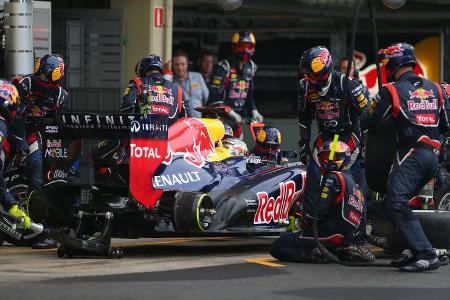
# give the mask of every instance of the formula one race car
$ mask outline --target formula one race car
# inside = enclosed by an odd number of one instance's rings
[[[45,225],[54,227],[75,226],[75,230],[66,231],[58,235],[61,246],[58,252],[59,256],[71,255],[80,250],[103,255],[111,255],[110,236],[125,237],[145,237],[191,235],[216,235],[233,234],[258,235],[279,234],[289,223],[289,213],[303,192],[306,178],[305,166],[299,163],[279,163],[272,161],[265,161],[256,156],[233,156],[220,144],[225,130],[222,121],[212,118],[183,118],[169,126],[166,119],[157,115],[103,114],[70,113],[61,115],[60,123],[44,125],[44,163],[45,187],[43,192],[30,200],[30,207],[45,207],[46,213],[37,219],[45,219]],[[87,145],[87,138],[108,139],[91,147],[91,163],[86,167],[80,158],[79,140],[83,139]],[[78,159],[81,163],[78,178],[74,179],[73,167]],[[96,232],[101,232],[100,237],[93,239],[89,237]],[[104,219],[103,224],[98,224],[98,219]]]

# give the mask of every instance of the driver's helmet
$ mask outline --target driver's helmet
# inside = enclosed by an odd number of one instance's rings
[[[0,79],[0,99],[3,109],[1,109],[1,113],[3,117],[9,120],[13,117],[18,107],[19,103],[19,94],[17,88],[13,84],[8,81]]]
[[[138,76],[143,77],[145,77],[146,72],[150,70],[157,70],[162,73],[163,71],[163,63],[161,57],[155,54],[151,54],[153,55],[149,55],[142,58],[135,67],[135,72]]]
[[[304,52],[301,58],[300,63],[300,72],[307,78],[309,86],[318,91],[325,92],[327,91],[331,83],[331,74],[333,70],[333,61],[331,55],[329,51],[326,47],[322,46],[317,46],[310,49]]]
[[[282,139],[281,136],[281,132],[277,128],[269,126],[265,126],[257,132],[256,143],[256,152],[260,155],[272,155],[276,154],[280,151],[280,147]]]
[[[63,59],[57,54],[47,54],[41,58],[36,58],[34,66],[34,74],[40,79],[48,82],[57,83],[64,75],[64,71],[65,65]]]
[[[388,82],[392,82],[396,79],[394,77],[397,70],[401,67],[406,66],[410,66],[414,67],[417,63],[414,46],[406,43],[395,43],[384,49],[379,50],[378,54],[381,64],[385,66],[386,74],[386,79]]]
[[[336,141],[335,146],[333,141],[327,141],[319,150],[318,155],[318,159],[320,166],[321,173],[323,174],[327,171],[337,171],[341,170],[348,165],[351,159],[351,151],[348,145],[341,141]],[[330,161],[330,153],[334,146],[334,156]]]
[[[241,31],[243,32],[237,32],[233,34],[232,39],[232,51],[236,58],[241,61],[249,61],[255,52],[255,37],[253,33],[248,31],[247,32]]]
[[[231,156],[244,156],[248,155],[248,149],[246,143],[236,138],[227,138],[222,141],[222,146],[228,150]]]
[[[234,135],[232,127],[226,124],[224,124],[225,132],[224,131],[224,136],[222,140],[232,138],[234,137]]]

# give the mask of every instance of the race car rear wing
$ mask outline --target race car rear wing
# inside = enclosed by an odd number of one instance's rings
[[[87,138],[112,138],[116,139],[129,138],[132,125],[136,127],[138,122],[134,122],[139,116],[139,114],[114,113],[108,114],[90,113],[74,112],[72,113],[62,113],[59,120],[51,119],[44,119],[44,133],[53,137],[66,137],[82,139]]]
[[[43,120],[43,132],[44,180],[46,184],[59,181],[67,181],[69,174],[70,165],[79,160],[81,153],[81,147],[73,144],[78,139],[130,139],[130,146],[131,150],[129,188],[131,195],[140,203],[147,208],[153,208],[161,195],[163,190],[155,190],[152,185],[152,175],[166,157],[168,133],[168,121],[166,116],[155,115],[121,114],[73,113],[63,113],[58,120]]]

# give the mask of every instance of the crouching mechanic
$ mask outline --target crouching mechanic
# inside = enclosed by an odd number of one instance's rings
[[[220,61],[214,68],[212,78],[208,102],[208,106],[221,103],[231,107],[232,110],[223,116],[224,123],[232,127],[234,132],[234,137],[242,138],[242,117],[251,117],[259,122],[263,122],[263,117],[258,111],[256,107],[253,94],[254,90],[254,77],[256,72],[257,66],[251,59],[255,51],[255,38],[253,32],[235,32],[232,38],[232,46],[233,56]]]
[[[163,63],[161,57],[154,54],[143,57],[136,66],[135,71],[138,76],[131,80],[124,93],[121,110],[129,113],[152,114],[163,115],[168,117],[169,125],[173,124],[181,117],[192,115],[190,104],[187,98],[184,96],[182,88],[163,78]]]
[[[1,103],[0,108],[0,152],[2,151],[5,142],[8,136],[8,128],[14,118],[17,111],[17,107],[19,102],[19,95],[15,86],[8,81],[0,80],[0,99]],[[22,226],[26,229],[30,228],[31,225],[31,221],[28,215],[20,209],[14,197],[7,189],[3,176],[3,160],[0,160],[0,203],[4,210],[8,212],[12,216],[19,219],[20,217],[23,221]]]
[[[354,233],[362,220],[365,210],[365,201],[362,191],[353,178],[349,171],[343,171],[350,161],[351,155],[351,150],[348,145],[341,141],[332,142],[327,141],[319,151],[320,168],[324,183],[321,189],[314,199],[306,198],[303,209],[302,216],[299,223],[300,231],[287,233],[278,238],[272,245],[270,251],[272,256],[282,261],[303,262],[326,262],[327,258],[318,248],[315,239],[313,225],[315,212],[317,208],[317,231],[320,242],[331,252],[344,261],[362,261],[373,262],[375,258],[372,252],[362,246],[351,244]],[[334,158],[330,159],[330,152],[334,147]]]
[[[383,87],[367,109],[361,115],[361,127],[369,129],[374,128],[383,120],[386,115],[390,115],[394,122],[391,132],[395,132],[397,137],[397,150],[386,185],[386,193],[383,204],[384,209],[398,230],[408,249],[403,252],[402,258],[397,261],[391,262],[393,266],[399,267],[402,272],[419,272],[438,268],[440,264],[438,259],[419,222],[408,203],[426,183],[436,175],[438,170],[438,158],[441,146],[441,134],[448,131],[449,125],[447,116],[449,109],[448,97],[439,84],[418,76],[412,71],[417,62],[414,47],[405,43],[397,43],[379,51],[380,62],[385,65],[388,84]]]
[[[282,139],[281,133],[277,128],[269,126],[265,126],[257,132],[254,150],[251,152],[255,155],[260,157],[264,160],[273,161],[279,163],[281,162],[281,153],[280,148]]]

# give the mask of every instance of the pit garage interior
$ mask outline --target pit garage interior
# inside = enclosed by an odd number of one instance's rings
[[[240,30],[250,30],[256,34],[256,52],[254,59],[258,66],[255,82],[255,98],[259,109],[266,119],[266,123],[279,127],[285,136],[297,136],[296,112],[297,100],[298,62],[303,51],[315,45],[324,45],[330,48],[337,64],[340,58],[345,56],[350,39],[353,0],[245,0],[241,8],[231,13],[222,10],[215,0],[76,0],[59,0],[55,1],[34,1],[34,54],[38,55],[50,50],[63,55],[66,61],[66,74],[63,82],[71,95],[67,109],[74,111],[117,111],[120,106],[121,95],[129,79],[134,76],[134,66],[142,56],[154,52],[169,60],[173,51],[184,50],[190,55],[190,68],[197,71],[199,54],[205,50],[215,52],[219,59],[231,54],[230,40],[233,32]],[[434,38],[438,48],[433,71],[435,81],[450,80],[450,62],[448,56],[450,45],[449,2],[436,0],[409,0],[401,12],[390,10],[377,1],[375,6],[380,48],[398,40],[414,44],[427,39]],[[356,39],[356,50],[365,55],[367,61],[362,68],[374,63],[374,52],[366,1],[362,1]],[[283,149],[296,149],[296,139],[284,139]]]

